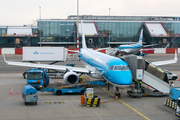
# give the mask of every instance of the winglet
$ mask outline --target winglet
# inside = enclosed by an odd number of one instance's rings
[[[5,55],[3,54],[4,61],[7,63],[8,63],[5,58]]]
[[[175,56],[174,60],[177,62],[178,61],[177,54],[177,49],[175,49]]]

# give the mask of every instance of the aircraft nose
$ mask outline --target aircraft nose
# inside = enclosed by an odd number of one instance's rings
[[[123,71],[122,73],[122,70],[119,74],[115,74],[110,78],[114,79],[112,80],[115,84],[124,85],[130,85],[132,82],[132,76],[131,72],[127,71]]]

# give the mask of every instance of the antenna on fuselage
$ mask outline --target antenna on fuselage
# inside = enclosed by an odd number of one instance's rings
[[[82,48],[87,48],[86,44],[85,37],[83,29],[83,20],[81,20],[81,28],[82,40]]]

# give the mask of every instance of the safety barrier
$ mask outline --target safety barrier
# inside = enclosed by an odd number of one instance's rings
[[[169,107],[173,109],[176,109],[177,105],[176,102],[169,98],[165,98],[164,100],[164,104]]]
[[[23,52],[23,50],[21,49],[15,49],[15,54],[22,54]]]
[[[154,48],[144,48],[143,50],[142,48],[142,53],[145,54],[154,54]]]
[[[101,107],[101,106],[100,97],[99,99],[96,95],[96,97],[92,98],[85,97],[85,95],[81,95],[81,105],[84,105],[86,107]]]
[[[83,103],[85,103],[84,106],[87,107],[101,107],[100,98],[96,97],[97,98],[85,98],[85,102]]]
[[[167,49],[163,48],[145,48],[150,50],[144,50],[146,49],[142,50],[142,53],[147,54],[160,54],[158,53],[163,54],[161,53],[168,54],[174,54],[175,53],[175,49],[177,49],[177,53],[180,53],[180,48],[165,48]],[[0,49],[0,54],[23,54],[23,49],[21,48],[4,48]],[[69,51],[66,53],[71,54],[77,54],[75,52],[71,52]],[[100,50],[100,52],[105,53],[108,51],[106,50]],[[69,49],[67,50],[72,50],[77,51],[77,49]],[[95,48],[94,50],[96,50]]]
[[[175,51],[176,49],[178,53],[178,51],[177,48],[167,48],[166,51],[166,53],[175,53]]]

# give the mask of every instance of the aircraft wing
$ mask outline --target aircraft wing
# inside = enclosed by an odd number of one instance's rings
[[[90,71],[88,69],[84,68],[76,67],[72,67],[60,65],[54,65],[42,64],[28,63],[22,62],[18,62],[6,61],[5,59],[6,64],[9,65],[20,66],[29,67],[33,68],[32,67],[38,68],[53,69],[58,70],[65,71],[68,70],[66,69],[71,70],[75,72],[82,73],[89,73]]]
[[[111,48],[110,47],[106,48],[99,48],[94,51],[106,50]]]
[[[169,60],[165,61],[161,61],[157,62],[152,62],[152,64],[158,66],[170,64],[177,63],[177,61],[175,60]]]
[[[68,50],[67,51],[76,53],[80,53],[79,52],[78,50]]]
[[[155,51],[155,49],[153,48],[144,48],[139,51],[146,51],[151,50]]]
[[[145,47],[155,46],[160,44],[152,44],[150,45],[143,45],[143,49]]]
[[[163,61],[151,62],[152,64],[158,66],[170,64],[177,63],[178,59],[177,56],[177,52],[175,50],[175,56],[174,60],[169,60]]]

